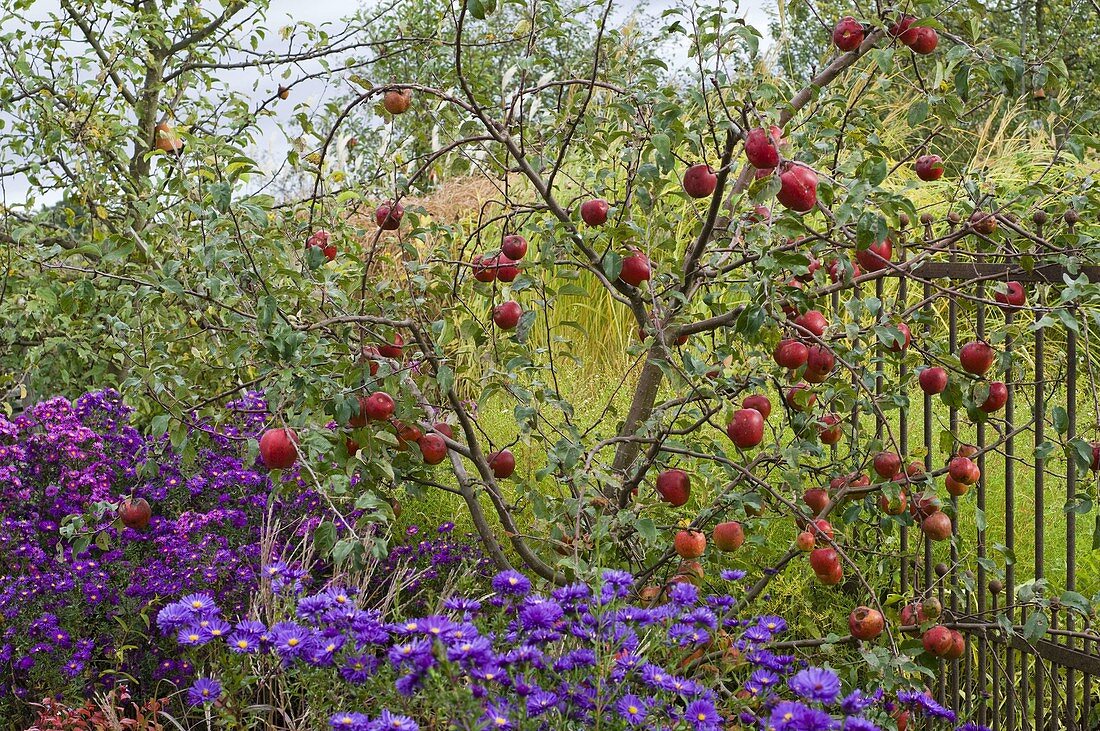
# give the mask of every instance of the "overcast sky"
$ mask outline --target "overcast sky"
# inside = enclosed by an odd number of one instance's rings
[[[262,121],[256,149],[251,151],[253,156],[263,162],[274,163],[285,158],[287,143],[278,126],[297,112],[298,103],[303,102],[309,107],[317,108],[328,94],[334,93],[334,89],[321,79],[307,84],[296,86],[293,93],[294,104],[276,105],[276,118]],[[330,23],[334,26],[355,7],[354,0],[312,0],[306,4],[298,0],[271,0],[266,17],[268,26],[275,29],[305,18],[317,25]],[[256,75],[247,73],[233,73],[223,77],[234,87],[236,92],[249,97],[268,97],[274,90],[266,87],[278,84],[279,79],[273,79],[269,85],[264,78],[257,93],[252,91]],[[766,34],[768,21],[766,8],[774,6],[774,0],[741,0],[740,10],[747,22]],[[26,181],[17,179],[3,180],[3,202],[10,205],[18,205],[24,202],[27,189]],[[36,0],[30,11],[31,17],[47,17],[51,11],[60,13],[60,6],[57,0]],[[621,0],[614,5],[621,20],[638,7],[638,3],[627,0]],[[650,0],[647,5],[651,13],[658,15],[673,4],[672,0]],[[40,197],[38,204],[54,202]],[[678,61],[676,50],[672,49],[673,61]],[[365,5],[371,5],[374,0],[365,0]],[[277,33],[270,36],[277,40]]]

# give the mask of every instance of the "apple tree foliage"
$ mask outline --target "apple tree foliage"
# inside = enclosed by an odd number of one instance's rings
[[[1027,99],[1029,62],[971,21],[974,12],[931,1],[910,7],[916,26],[937,29],[939,46],[917,55],[887,31],[900,12],[861,17],[865,38],[852,52],[818,48],[825,61],[805,79],[779,74],[760,33],[720,5],[677,6],[650,20],[624,19],[610,4],[584,8],[565,2],[382,2],[337,29],[300,22],[277,28],[258,3],[76,4],[66,0],[55,10],[19,1],[3,17],[0,57],[14,83],[5,85],[1,175],[30,184],[25,201],[6,197],[0,227],[0,360],[8,388],[44,393],[118,384],[155,431],[165,431],[186,454],[193,420],[243,388],[264,388],[272,407],[271,427],[292,426],[300,438],[302,475],[344,513],[380,507],[402,490],[458,496],[493,560],[561,582],[596,565],[622,565],[653,581],[701,570],[678,562],[669,539],[680,521],[707,532],[717,521],[744,521],[751,551],[794,539],[790,518],[811,519],[800,495],[842,474],[867,472],[877,451],[900,452],[895,416],[914,394],[917,367],[940,362],[952,375],[943,400],[981,421],[989,384],[964,378],[934,319],[897,288],[921,263],[961,252],[1014,256],[1032,251],[1072,269],[1095,258],[1095,146],[1088,113],[1030,112],[1021,128],[1043,160],[1026,180],[988,176],[981,139],[1004,99]],[[601,342],[601,332],[578,335],[561,309],[602,289],[641,338],[628,348],[635,365],[592,417],[582,417],[569,390],[571,368]],[[898,526],[917,526],[911,515],[882,516],[878,493],[895,500],[902,487],[877,480],[833,491],[821,513],[835,522],[836,537],[821,536],[870,603],[893,569],[876,569],[849,548],[878,541],[896,556]],[[1100,288],[1079,279],[1044,289],[1048,325],[1088,330]],[[836,361],[821,380],[785,398],[806,373],[779,368],[772,355],[782,337],[829,350]],[[774,406],[758,447],[737,449],[725,429],[747,394],[766,393]],[[761,175],[745,162],[747,132],[773,125],[783,134],[777,171]],[[810,170],[818,181],[812,209],[802,214],[776,202],[785,175]],[[487,192],[476,210],[453,216],[431,208],[449,184],[473,180]],[[280,108],[290,150],[271,171],[255,160],[254,145]],[[681,508],[664,504],[654,490],[658,473],[675,466],[690,473],[691,497]],[[442,421],[453,429],[446,463],[427,466],[413,442]],[[525,236],[530,248],[510,282],[490,265],[508,234]],[[361,561],[376,545],[366,526],[358,535],[322,542],[343,562]],[[380,390],[395,398],[397,423],[364,420],[359,399]],[[696,162],[717,172],[712,195],[686,197],[680,177]],[[914,159],[939,149],[948,164],[937,184],[915,179]],[[510,410],[515,428],[494,442],[479,420],[486,408]],[[518,301],[524,313],[514,330],[495,326],[490,309],[506,300]],[[580,220],[581,204],[599,197],[611,203],[607,223],[591,226]],[[319,108],[294,94],[313,80],[339,89]],[[378,227],[375,208],[387,201],[405,208],[396,232]],[[412,91],[411,110],[392,116],[379,104],[389,92]],[[623,265],[637,255],[649,260],[652,277],[633,286]],[[490,456],[507,448],[519,458],[515,475],[501,477]],[[996,216],[998,229],[986,235],[966,223],[973,210]],[[1041,235],[1022,225],[1038,207],[1052,212]],[[824,332],[793,318],[814,308],[827,314]],[[1030,325],[990,325],[995,346]],[[868,268],[868,252],[890,240],[890,262]],[[335,253],[307,244],[318,230],[328,231]],[[991,301],[972,286],[953,292],[963,302]],[[820,442],[834,417],[841,436],[836,449]],[[1072,226],[1059,216],[1070,206],[1083,214]]]

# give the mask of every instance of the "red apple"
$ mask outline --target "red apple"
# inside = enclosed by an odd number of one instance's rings
[[[795,547],[802,552],[809,552],[813,550],[816,544],[815,536],[810,531],[803,531],[796,536]]]
[[[960,363],[963,369],[971,374],[980,376],[986,373],[992,365],[995,359],[994,350],[986,343],[982,341],[971,341],[963,346],[959,352]]]
[[[846,16],[839,21],[834,28],[832,35],[833,42],[842,51],[849,52],[858,48],[863,41],[864,37],[863,25],[850,16]]]
[[[362,396],[357,399],[358,412],[349,417],[348,424],[349,428],[357,429],[365,427],[368,421],[367,411],[368,397]]]
[[[803,343],[799,341],[791,339],[785,339],[780,341],[773,353],[773,358],[780,367],[795,370],[806,364],[808,360],[809,348]]]
[[[856,259],[864,271],[869,272],[875,272],[886,268],[892,256],[892,244],[891,239],[887,238],[880,242],[874,243],[866,249],[857,250],[856,255]]]
[[[1091,470],[1095,472],[1100,472],[1100,442],[1091,442],[1092,453]]]
[[[908,15],[903,15],[895,22],[890,24],[888,28],[888,32],[890,36],[897,38],[901,36],[907,31],[916,19],[914,16]]]
[[[822,443],[828,445],[834,445],[838,443],[843,435],[840,418],[836,413],[831,413],[824,416],[819,422],[819,438]]]
[[[702,556],[705,551],[706,545],[706,540],[705,536],[702,532],[695,530],[681,530],[676,533],[674,539],[674,550],[681,558],[688,559],[694,559]]]
[[[515,457],[510,450],[505,449],[489,454],[489,466],[494,475],[497,479],[505,479],[509,477],[514,473],[516,465]]]
[[[1024,289],[1021,283],[1017,281],[1009,281],[1004,283],[1006,292],[995,290],[994,295],[995,301],[1000,304],[1002,309],[1010,309],[1022,307],[1026,301],[1026,297]]]
[[[508,283],[512,282],[518,277],[520,270],[514,261],[502,253],[495,258],[496,277],[502,282]]]
[[[298,456],[297,448],[298,438],[294,430],[281,428],[266,431],[261,437],[259,444],[260,457],[266,467],[270,469],[287,469],[294,464]]]
[[[432,427],[434,431],[454,441],[455,438],[453,429],[451,425],[445,422],[436,422]]]
[[[411,105],[412,95],[412,89],[392,89],[385,92],[383,99],[383,105],[387,112],[393,115],[401,114],[407,111]]]
[[[820,574],[827,573],[839,565],[839,558],[836,551],[831,547],[822,547],[814,550],[810,553],[809,560],[811,567],[815,573]]]
[[[765,420],[769,417],[772,410],[772,405],[769,399],[765,396],[761,394],[753,394],[748,396],[743,401],[741,406],[745,409],[754,409],[759,412]]]
[[[795,324],[808,331],[817,337],[821,337],[829,324],[823,314],[817,310],[811,310],[793,319]]]
[[[420,438],[423,436],[423,432],[415,424],[406,424],[399,420],[394,420],[393,423],[397,435],[398,447],[402,449],[408,449],[410,444],[419,442]]]
[[[392,341],[378,346],[378,351],[381,356],[394,359],[402,359],[404,340],[400,333],[395,332]]]
[[[151,518],[151,508],[148,502],[143,498],[137,498],[136,500],[128,499],[122,502],[118,510],[118,516],[125,527],[136,530],[141,530],[148,526]]]
[[[744,533],[742,525],[738,522],[734,521],[728,521],[716,525],[713,531],[712,539],[716,548],[721,551],[726,552],[736,551],[744,542]]]
[[[361,412],[365,413],[368,419],[379,421],[389,420],[388,419],[393,416],[395,409],[395,402],[389,394],[379,391],[371,394],[366,400],[361,402]]]
[[[877,610],[864,606],[860,606],[851,612],[848,622],[851,635],[857,639],[867,641],[876,639],[884,630],[885,623],[883,615]]]
[[[806,384],[798,384],[788,390],[785,397],[785,401],[792,410],[803,412],[810,410],[817,401],[817,395],[810,390]]]
[[[806,491],[803,496],[803,501],[811,510],[814,515],[820,514],[827,506],[829,502],[829,496],[827,491],[820,488],[813,488]]]
[[[834,368],[836,359],[834,354],[828,347],[821,345],[814,345],[809,348],[805,371],[803,376],[809,383],[820,383],[826,380]]]
[[[843,568],[839,563],[828,572],[815,574],[819,581],[825,585],[838,585],[843,579]]]
[[[334,243],[331,242],[331,235],[326,230],[320,230],[313,233],[307,240],[307,248],[318,248],[328,261],[333,261],[337,254],[337,249]]]
[[[801,164],[792,164],[780,175],[781,187],[777,195],[777,200],[787,208],[799,213],[806,213],[813,209],[817,202],[817,174],[810,168]]]
[[[967,457],[955,457],[948,463],[948,472],[950,477],[956,481],[966,485],[973,485],[980,479],[981,473],[977,464]]]
[[[609,209],[609,205],[607,201],[603,199],[591,199],[582,203],[581,210],[581,218],[588,226],[592,227],[601,226],[607,221]]]
[[[960,631],[951,629],[950,632],[952,640],[952,646],[942,657],[947,660],[958,660],[965,654],[966,646],[965,638]]]
[[[945,170],[940,156],[936,155],[924,155],[917,158],[914,165],[916,173],[919,179],[923,181],[934,181],[941,178]]]
[[[763,439],[764,429],[764,416],[754,408],[744,408],[735,412],[732,419],[727,426],[727,435],[739,449],[750,449],[760,444]]]
[[[683,186],[685,191],[690,197],[699,199],[709,197],[714,192],[717,182],[717,177],[708,164],[697,164],[688,168],[683,177]]]
[[[656,488],[663,500],[676,507],[682,506],[687,502],[690,495],[690,479],[687,473],[679,469],[668,469],[659,474],[656,483]]]
[[[389,201],[382,204],[376,209],[375,216],[376,223],[378,227],[384,230],[394,230],[398,229],[404,213],[403,205]]]
[[[873,460],[873,467],[875,472],[883,479],[890,479],[901,470],[902,462],[900,456],[895,453],[886,451],[877,453]]]
[[[880,509],[887,515],[900,515],[905,512],[907,505],[907,497],[903,490],[896,499],[891,499],[885,494],[880,495],[879,500]]]
[[[442,437],[437,434],[429,433],[424,435],[418,440],[418,444],[425,463],[432,465],[440,464],[447,456],[447,447]]]
[[[945,487],[949,495],[957,497],[964,495],[969,491],[969,485],[955,480],[949,475],[945,475]]]
[[[645,254],[635,248],[631,254],[623,258],[620,279],[628,284],[636,287],[640,286],[642,282],[647,281],[651,278],[651,272],[650,263]]]
[[[936,48],[938,44],[938,34],[933,28],[921,26],[920,27],[912,28],[904,35],[914,34],[912,41],[906,44],[916,53],[923,55],[931,54]],[[903,42],[906,40],[903,35]]]
[[[834,530],[831,525],[827,520],[820,518],[816,518],[807,526],[809,531],[822,543],[827,543],[826,539],[833,540],[835,536]]]
[[[941,541],[949,539],[952,532],[952,524],[948,515],[940,511],[937,511],[927,516],[921,523],[921,528],[925,535],[934,541]]]
[[[776,167],[779,163],[779,152],[778,148],[782,143],[782,131],[777,126],[772,126],[767,130],[760,128],[756,128],[749,131],[745,140],[745,151],[746,157],[750,164],[759,169],[768,169]]]
[[[979,405],[979,409],[986,413],[993,413],[1001,409],[1007,403],[1008,393],[1006,384],[1000,381],[993,381],[989,383],[989,394],[983,403]]]
[[[922,370],[919,375],[918,379],[922,391],[927,394],[933,395],[942,393],[946,389],[948,382],[948,375],[945,369],[938,367],[930,367]]]
[[[471,263],[475,280],[485,283],[491,282],[495,280],[497,275],[497,260],[495,256],[479,255],[474,257]]]
[[[949,629],[941,625],[936,625],[926,630],[922,637],[922,644],[926,652],[940,658],[951,650],[953,643],[953,639]]]
[[[377,375],[379,367],[379,362],[375,359],[381,355],[378,347],[368,345],[362,347],[360,358],[360,363],[368,365],[370,375],[373,376]]]
[[[510,259],[516,261],[523,259],[528,249],[528,243],[523,236],[516,234],[512,234],[504,237],[501,247],[501,252]]]
[[[987,236],[993,233],[997,227],[997,221],[994,214],[975,209],[969,217],[969,224],[974,231]]]
[[[909,327],[903,322],[897,322],[894,327],[901,333],[902,340],[901,344],[896,341],[889,346],[889,351],[896,353],[901,353],[908,349],[911,343],[911,332]]]
[[[492,318],[496,326],[504,330],[511,330],[517,326],[523,314],[520,306],[517,302],[509,300],[498,305],[493,309]]]

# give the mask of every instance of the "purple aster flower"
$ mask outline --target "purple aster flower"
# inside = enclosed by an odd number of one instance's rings
[[[698,588],[691,584],[686,582],[675,582],[667,592],[669,600],[674,604],[680,607],[692,606],[698,602]]]
[[[392,713],[388,709],[384,709],[381,713],[375,723],[378,731],[419,731],[419,725],[409,717]]]
[[[197,624],[180,629],[177,635],[177,640],[181,645],[190,646],[200,646],[209,641],[210,637],[206,635],[205,630]]]
[[[369,719],[365,714],[359,713],[345,713],[336,713],[331,717],[329,722],[330,728],[336,731],[371,731],[372,726]]]
[[[201,593],[187,595],[180,600],[179,604],[187,609],[193,616],[208,617],[218,613],[218,608],[214,601],[209,595]]]
[[[526,708],[528,716],[532,718],[536,718],[555,708],[561,698],[554,692],[541,689],[535,689],[526,697]]]
[[[214,702],[221,696],[222,690],[222,686],[220,682],[215,679],[209,678],[197,678],[188,691],[188,700],[191,706],[196,706]]]
[[[271,641],[280,657],[284,662],[289,663],[296,659],[308,657],[313,647],[313,635],[308,629],[292,622],[284,622],[274,625],[271,629]]]
[[[364,683],[374,674],[380,662],[377,658],[371,655],[354,655],[346,659],[340,670],[341,676],[348,682],[357,685]]]
[[[857,689],[842,699],[840,706],[842,713],[847,716],[851,716],[858,715],[875,703],[882,697],[882,690],[880,687],[876,692],[869,696],[864,695],[861,690]]]
[[[955,731],[991,731],[990,727],[973,722],[967,722],[956,728]]]
[[[641,724],[645,719],[647,711],[647,705],[637,696],[633,694],[627,694],[620,699],[615,707],[620,717],[630,725],[635,726]]]
[[[811,667],[798,672],[789,682],[789,686],[793,692],[804,699],[826,704],[834,703],[840,691],[840,682],[836,674],[829,670],[822,668]]]
[[[746,576],[746,572],[744,570],[736,569],[725,569],[720,571],[720,578],[726,581],[733,582],[738,581]]]
[[[780,701],[772,709],[769,719],[768,728],[774,731],[797,731],[796,723],[808,709],[805,705],[791,701]]]
[[[520,597],[525,596],[531,591],[531,582],[525,575],[513,570],[508,570],[499,573],[493,578],[491,584],[492,588],[500,594]]]
[[[445,599],[443,603],[443,608],[449,611],[462,613],[463,615],[471,617],[481,610],[481,602],[468,598],[455,596]]]
[[[857,717],[849,717],[844,720],[843,727],[843,731],[882,731],[879,727],[868,719]],[[985,731],[989,731],[987,728]]]
[[[178,631],[191,623],[193,616],[189,608],[179,602],[175,602],[165,606],[158,612],[156,622],[159,629],[166,634]]]
[[[754,695],[758,695],[778,685],[780,680],[778,675],[771,671],[763,668],[754,671],[744,685],[745,690]]]
[[[214,618],[202,625],[202,630],[205,642],[216,639],[224,638],[228,636],[231,630],[231,626],[226,622],[219,618]]]
[[[515,727],[513,722],[509,714],[511,710],[506,702],[502,700],[497,701],[487,704],[482,720],[486,729],[493,729],[501,731],[509,731]]]
[[[758,618],[758,626],[766,630],[772,635],[778,634],[786,631],[788,625],[786,621],[781,617],[774,615],[765,615]]]
[[[684,712],[683,716],[685,721],[691,724],[692,728],[700,730],[711,729],[716,729],[722,718],[712,702],[700,699],[690,702]]]

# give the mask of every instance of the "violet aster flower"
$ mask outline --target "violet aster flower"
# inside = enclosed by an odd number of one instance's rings
[[[419,731],[419,725],[409,717],[391,712],[387,709],[384,709],[375,722],[376,727],[378,731]]]
[[[620,717],[632,726],[636,726],[640,724],[645,720],[647,711],[647,704],[634,694],[627,694],[620,699],[616,704],[615,708]]]
[[[832,671],[821,668],[811,667],[798,672],[789,682],[789,687],[800,697],[820,703],[829,704],[834,703],[840,691],[839,678]]]
[[[746,572],[744,570],[734,569],[725,569],[720,571],[719,575],[724,581],[734,582],[738,581],[746,576]]]
[[[525,596],[531,591],[531,582],[525,575],[513,570],[509,570],[498,573],[492,580],[491,585],[494,590],[503,595],[517,596],[520,597]]]
[[[705,700],[695,700],[688,704],[683,715],[685,721],[691,724],[692,728],[702,731],[709,729],[717,729],[718,725],[721,721],[721,717],[712,702]]]
[[[860,717],[849,717],[844,720],[843,725],[843,731],[882,731],[879,727],[870,720]],[[984,730],[989,731],[989,729]]]
[[[209,678],[197,678],[188,691],[188,700],[191,706],[196,706],[215,702],[221,696],[222,690],[222,686],[220,682],[215,679]]]
[[[348,713],[339,713],[332,715],[329,722],[330,728],[334,731],[371,731],[372,725],[367,715],[360,713]]]

